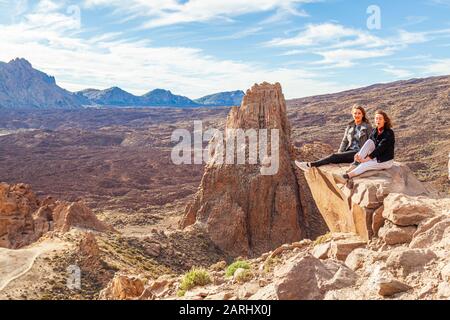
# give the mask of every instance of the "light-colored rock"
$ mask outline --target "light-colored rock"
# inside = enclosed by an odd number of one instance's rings
[[[264,287],[257,291],[254,295],[250,296],[248,300],[276,300],[277,298],[277,293],[275,288],[275,284],[272,283]]]
[[[433,199],[422,196],[410,196],[405,194],[391,193],[384,200],[384,204],[383,217],[400,226],[406,226],[417,225],[424,220],[437,215],[445,214],[446,212],[450,212],[450,199]]]
[[[324,259],[328,258],[330,249],[331,247],[331,243],[329,242],[321,244],[315,246],[312,253],[313,256],[319,259]]]
[[[391,253],[386,262],[386,267],[392,270],[397,270],[402,269],[404,276],[412,272],[418,271],[422,270],[425,265],[437,257],[433,251],[429,249],[412,249],[400,248],[399,250],[395,250]]]
[[[220,292],[215,294],[209,295],[203,300],[229,300],[233,295],[232,293],[227,291],[228,292]]]
[[[441,245],[445,247],[450,245],[450,216],[444,215],[439,215],[421,224],[413,236],[413,238],[410,244],[410,248],[427,248],[433,245],[437,246]]]
[[[443,282],[439,284],[438,289],[437,295],[439,299],[449,299],[450,297],[450,283],[447,282]]]
[[[412,240],[413,236],[417,229],[417,226],[410,226],[404,227],[398,226],[394,224],[389,221],[387,221],[382,228],[379,229],[378,235],[386,244],[390,245],[394,245],[399,244],[408,243]]]
[[[363,267],[363,265],[367,262],[371,263],[371,257],[374,253],[371,251],[367,249],[363,248],[357,248],[350,253],[345,260],[345,265],[354,271],[359,269]]]
[[[410,290],[412,287],[400,281],[393,278],[383,278],[385,277],[381,278],[377,281],[377,290],[379,295],[387,297],[392,295]]]
[[[356,238],[357,239],[348,239],[332,241],[331,244],[330,253],[330,257],[338,260],[345,261],[348,255],[354,250],[358,248],[365,247],[366,243],[366,242]]]
[[[277,279],[274,281],[277,298],[281,300],[311,300],[322,299],[324,294],[320,287],[324,281],[331,279],[333,277],[333,273],[328,270],[320,260],[310,255],[299,254],[289,260],[275,272]]]
[[[443,280],[450,283],[450,262],[448,262],[441,270],[440,274],[441,274]]]
[[[380,207],[374,211],[372,218],[372,228],[373,236],[378,236],[379,229],[384,225],[385,221],[383,214],[384,206],[382,206]]]
[[[237,295],[238,299],[244,300],[242,299],[247,299],[257,293],[261,288],[258,282],[254,281],[246,283],[239,287]]]
[[[331,279],[325,281],[321,287],[321,290],[326,291],[336,290],[348,287],[355,285],[356,282],[358,278],[357,274],[352,270],[345,266],[341,266]]]
[[[374,212],[383,205],[384,199],[391,193],[402,193],[413,196],[428,194],[423,185],[416,179],[411,171],[406,165],[396,162],[391,169],[379,171],[369,171],[353,179],[353,188],[349,189],[345,186],[336,183],[332,174],[343,174],[348,167],[345,165],[328,165],[308,170],[305,175],[315,201],[321,213],[329,228],[333,232],[349,232],[358,234],[362,239],[367,240],[373,236],[372,224],[372,220]],[[376,222],[375,229],[379,226],[379,221]]]
[[[219,248],[232,255],[256,255],[269,251],[282,245],[300,240],[307,235],[302,228],[303,214],[295,172],[292,160],[294,158],[290,136],[290,125],[286,113],[286,105],[280,84],[263,83],[252,87],[244,97],[241,107],[233,107],[228,115],[225,132],[232,133],[234,129],[251,129],[261,133],[260,129],[279,129],[279,166],[275,174],[267,175],[268,166],[262,162],[242,165],[220,163],[223,158],[215,147],[219,142],[219,136],[209,141],[213,151],[205,170],[199,190],[193,202],[186,207],[185,215],[180,224],[183,228],[195,223],[203,227],[211,239]]]
[[[269,290],[272,294],[274,289],[276,299],[287,300],[312,300],[323,299],[325,293],[330,290],[337,290],[352,286],[357,282],[357,274],[341,263],[333,260],[321,260],[302,252],[292,257],[276,268],[274,272],[273,289],[265,289],[265,291]]]
[[[125,275],[125,274],[116,273],[114,277],[110,282],[106,288],[101,291],[99,295],[99,299],[104,300],[127,300],[136,299],[141,296],[144,291],[144,281],[138,277]]]

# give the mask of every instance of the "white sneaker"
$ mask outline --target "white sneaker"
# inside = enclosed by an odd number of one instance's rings
[[[332,174],[334,179],[336,183],[341,184],[346,184],[348,180],[342,175],[338,174]]]
[[[307,162],[303,162],[295,161],[295,163],[297,166],[298,167],[302,170],[306,172],[307,171],[311,169],[311,167],[307,165],[309,164]]]

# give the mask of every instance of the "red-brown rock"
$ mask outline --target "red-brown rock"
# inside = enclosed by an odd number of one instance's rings
[[[280,84],[263,83],[248,90],[240,108],[235,107],[231,110],[227,120],[226,129],[255,129],[257,133],[262,129],[279,129],[279,168],[275,175],[261,175],[264,164],[260,161],[256,164],[248,164],[248,156],[245,164],[221,164],[216,161],[217,153],[206,166],[200,187],[193,202],[187,206],[184,218],[181,222],[181,228],[195,223],[204,226],[211,239],[224,251],[233,255],[254,255],[269,251],[283,244],[300,240],[306,235],[303,225],[303,213],[295,171],[292,163],[293,153],[290,137],[290,125],[286,115],[286,105]]]

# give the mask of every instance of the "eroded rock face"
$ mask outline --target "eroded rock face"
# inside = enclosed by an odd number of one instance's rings
[[[114,277],[109,283],[107,287],[101,291],[99,295],[99,299],[104,300],[126,300],[137,299],[144,291],[144,281],[138,277],[132,276],[128,276],[123,274],[117,273]]]
[[[259,158],[257,164],[223,164],[217,162],[217,154],[212,155],[211,161],[207,164],[200,188],[193,202],[187,206],[184,218],[181,222],[181,228],[195,223],[204,226],[211,239],[223,250],[232,255],[254,255],[268,251],[284,243],[294,242],[303,238],[306,234],[303,228],[303,213],[295,171],[292,162],[293,157],[290,136],[290,125],[286,115],[286,105],[280,84],[263,83],[248,90],[240,108],[234,107],[229,113],[226,125],[227,132],[233,129],[254,129],[258,134],[263,129],[279,129],[279,152],[278,171],[272,175],[260,174],[268,167]]]
[[[28,245],[36,241],[44,234],[49,231],[67,232],[73,227],[83,228],[102,232],[114,230],[110,227],[99,220],[98,220],[94,213],[81,202],[74,203],[55,201],[51,198],[47,198],[41,201],[37,198],[29,185],[23,184],[9,185],[5,183],[0,183],[0,247],[4,247],[14,249]]]
[[[9,185],[5,183],[0,183],[0,247],[13,248],[18,248],[26,245],[36,240],[37,238],[34,229],[33,213],[39,206],[39,202],[35,194],[31,191],[31,187],[25,184]]]
[[[108,231],[112,231],[112,228],[108,226],[104,223],[100,221],[90,209],[82,202],[59,202],[55,208],[53,212],[53,216],[54,226],[55,231],[67,232],[73,227],[77,227],[87,229],[94,230],[102,232]]]
[[[344,173],[348,166],[344,165],[329,165],[318,168],[313,168],[304,174],[317,205],[330,230],[334,232],[346,232],[355,233],[367,241],[376,233],[383,223],[383,217],[385,217],[386,208],[381,208],[386,197],[392,193],[401,193],[406,196],[426,195],[427,191],[424,187],[415,177],[408,167],[400,163],[395,163],[391,169],[379,171],[369,171],[353,179],[354,185],[350,188],[336,183],[333,178],[332,173]],[[376,220],[372,220],[375,214]]]

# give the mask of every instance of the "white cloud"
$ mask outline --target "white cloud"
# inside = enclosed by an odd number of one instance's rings
[[[423,69],[426,74],[433,75],[450,75],[450,59],[438,59],[433,61],[429,64],[423,67]]]
[[[409,78],[413,76],[413,74],[411,71],[394,67],[392,66],[387,66],[381,70],[399,79],[404,79]]]
[[[354,61],[359,60],[382,57],[391,55],[393,51],[391,48],[385,48],[381,49],[362,50],[358,49],[339,49],[320,52],[320,51],[316,53],[323,57],[323,59],[314,63],[312,64],[331,65],[334,67],[349,67],[354,65]]]
[[[389,56],[394,54],[399,51],[406,49],[409,45],[423,43],[433,40],[439,37],[445,37],[450,36],[450,31],[447,29],[435,30],[420,32],[410,32],[403,30],[398,30],[395,35],[383,38],[373,35],[369,31],[351,28],[335,23],[324,23],[320,24],[309,24],[295,36],[284,38],[276,38],[264,44],[267,46],[285,48],[290,49],[282,54],[289,55],[304,53],[315,54],[321,56],[322,60],[311,62],[311,64],[327,65],[331,68],[351,67],[359,60]]]
[[[276,38],[265,44],[269,46],[290,47],[300,46],[303,47],[307,47],[323,45],[333,45],[339,47],[345,47],[357,45],[363,45],[369,47],[385,45],[385,41],[367,32],[351,28],[345,27],[341,25],[333,23],[325,23],[321,24],[308,24],[305,29],[296,36],[289,38]]]
[[[289,15],[304,16],[308,15],[304,10],[297,8],[298,4],[316,2],[319,0],[249,0],[245,1],[239,0],[216,1],[206,0],[189,0],[184,2],[173,0],[154,0],[150,1],[140,0],[134,0],[125,2],[117,0],[84,0],[84,6],[88,8],[99,6],[111,6],[116,8],[121,12],[127,12],[131,14],[133,18],[137,16],[148,17],[150,20],[142,25],[143,28],[151,28],[191,22],[205,22],[220,19],[231,20],[235,17],[243,14],[275,10],[276,14],[271,17],[265,22],[273,22]]]
[[[348,87],[329,81],[323,81],[318,75],[299,68],[290,68],[268,67],[254,63],[220,59],[206,54],[200,49],[181,47],[156,47],[151,41],[127,39],[122,32],[110,33],[83,38],[84,30],[79,30],[73,17],[65,12],[64,8],[53,6],[50,1],[45,1],[39,6],[28,12],[18,24],[0,25],[0,39],[2,39],[2,49],[0,53],[0,61],[8,61],[16,57],[23,57],[31,61],[34,67],[55,76],[59,85],[73,91],[91,87],[104,88],[114,86],[119,86],[135,94],[141,94],[155,88],[164,88],[193,98],[219,91],[250,88],[255,82],[269,81],[282,83],[286,97],[297,97],[337,91]],[[41,23],[38,17],[45,19]]]

